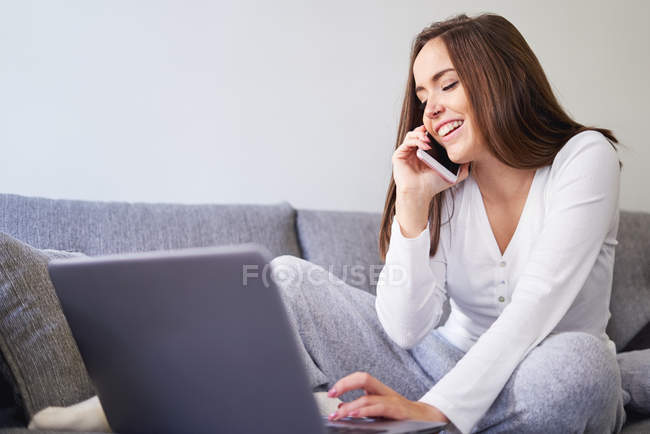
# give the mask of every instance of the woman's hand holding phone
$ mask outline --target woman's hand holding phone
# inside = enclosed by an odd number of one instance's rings
[[[414,194],[428,201],[435,195],[467,178],[468,174],[469,162],[462,165],[455,184],[449,183],[436,171],[419,159],[416,154],[418,149],[426,150],[431,149],[431,143],[424,125],[422,125],[407,133],[403,142],[395,151],[392,158],[393,175],[398,193],[405,193]]]
[[[402,144],[396,149],[392,157],[393,176],[396,187],[395,217],[399,223],[402,235],[408,238],[413,238],[417,236],[426,228],[429,216],[429,205],[433,196],[454,185],[448,182],[437,172],[416,156],[418,149],[427,150],[432,148],[424,124],[407,133]],[[457,179],[456,184],[467,178],[469,165],[467,163],[461,166]]]

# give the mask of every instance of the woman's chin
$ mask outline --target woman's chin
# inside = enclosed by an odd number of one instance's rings
[[[465,163],[466,161],[467,163],[466,158],[462,157],[464,156],[459,156],[452,153],[448,153],[448,156],[450,160],[452,162],[460,165]]]
[[[448,158],[454,163],[461,165],[469,162],[472,160],[466,155],[461,153],[457,153],[452,150],[448,149]]]

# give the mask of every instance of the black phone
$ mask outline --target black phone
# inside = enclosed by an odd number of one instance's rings
[[[437,141],[431,135],[427,130],[427,136],[431,143],[431,149],[426,150],[418,149],[416,154],[423,162],[436,171],[446,180],[451,183],[455,183],[457,179],[460,169],[460,165],[451,161],[448,156],[446,149]]]

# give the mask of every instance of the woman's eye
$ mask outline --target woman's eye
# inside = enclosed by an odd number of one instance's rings
[[[458,81],[455,82],[451,84],[446,87],[443,87],[443,91],[444,89],[445,91],[450,89],[454,87],[458,84]]]
[[[458,81],[455,82],[443,88],[444,91],[449,90],[455,87],[458,83]],[[427,101],[425,100],[426,101],[421,102],[419,106],[419,110],[423,111],[426,107]]]

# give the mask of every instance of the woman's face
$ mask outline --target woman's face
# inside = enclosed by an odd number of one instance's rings
[[[481,145],[479,139],[480,135],[475,131],[471,116],[471,110],[468,98],[449,57],[445,44],[440,38],[436,37],[425,44],[414,60],[413,70],[417,97],[420,103],[426,103],[423,116],[423,123],[428,132],[446,149],[449,157],[454,162],[460,164],[476,160],[485,152],[485,148]],[[450,131],[440,130],[440,126],[446,122],[456,120],[462,121],[462,125],[454,130]]]

